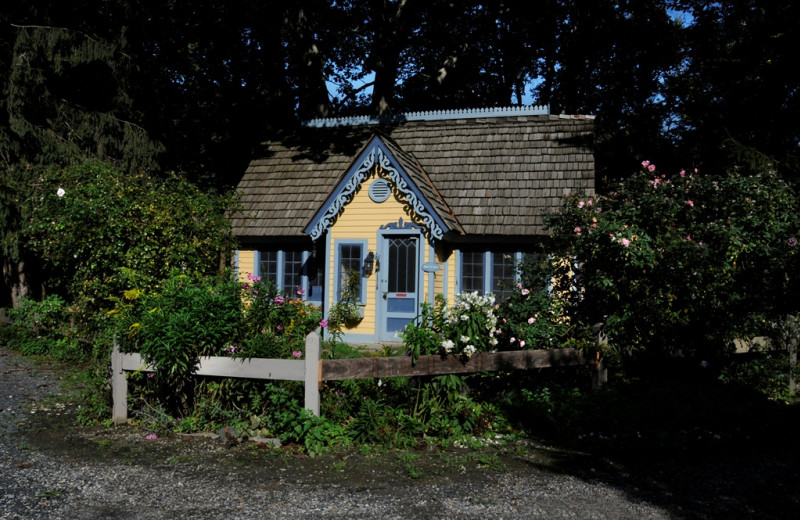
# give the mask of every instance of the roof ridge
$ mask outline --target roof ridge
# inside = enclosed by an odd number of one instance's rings
[[[398,123],[408,121],[434,121],[462,119],[493,118],[538,115],[550,115],[550,105],[531,105],[526,106],[491,107],[483,108],[423,111],[377,116],[358,116],[331,118],[318,118],[303,122],[303,126],[316,128],[323,127],[352,126],[391,123]]]

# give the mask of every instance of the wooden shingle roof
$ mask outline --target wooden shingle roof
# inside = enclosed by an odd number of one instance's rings
[[[382,137],[402,168],[413,171],[425,196],[441,216],[458,224],[455,228],[467,235],[539,235],[544,233],[542,217],[560,207],[562,194],[577,191],[592,193],[594,189],[593,118],[583,116],[523,115],[521,116],[399,121],[391,124],[305,128],[283,138],[265,143],[261,154],[251,162],[238,186],[241,195],[242,211],[232,216],[233,231],[242,238],[304,236],[304,229],[353,162],[366,143],[377,134]]]

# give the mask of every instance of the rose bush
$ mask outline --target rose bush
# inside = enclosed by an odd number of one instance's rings
[[[651,360],[678,357],[711,360],[729,353],[732,339],[767,334],[772,321],[798,311],[797,286],[797,241],[799,226],[797,197],[791,187],[772,171],[748,175],[736,171],[722,176],[702,175],[698,172],[660,173],[654,165],[645,160],[641,172],[610,187],[606,196],[567,195],[561,212],[548,221],[562,255],[574,259],[573,276],[564,279],[563,292],[571,318],[588,326],[602,322],[612,342],[626,359]]]

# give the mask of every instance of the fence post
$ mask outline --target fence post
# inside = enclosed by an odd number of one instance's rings
[[[309,410],[316,416],[320,417],[320,393],[319,389],[320,361],[320,336],[315,332],[311,332],[306,336],[305,353],[305,376],[304,380],[305,394],[305,408]]]
[[[114,336],[111,358],[112,380],[112,395],[113,401],[112,420],[115,425],[127,424],[127,380],[124,373],[122,362],[122,354],[119,350],[116,338]]]

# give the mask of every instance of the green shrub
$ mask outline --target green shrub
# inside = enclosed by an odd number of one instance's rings
[[[610,186],[606,196],[567,195],[561,212],[548,221],[563,257],[573,259],[574,276],[562,279],[561,293],[567,298],[570,317],[587,327],[600,323],[624,359],[654,366],[675,357],[712,361],[729,355],[732,339],[767,335],[772,322],[797,311],[800,300],[794,297],[798,284],[798,238],[800,223],[797,198],[791,187],[773,172],[746,175],[737,171],[723,176],[701,175],[697,172],[661,173],[646,160],[640,173]]]
[[[24,216],[21,238],[25,249],[35,254],[43,263],[48,287],[65,297],[81,316],[89,322],[96,312],[111,308],[119,294],[131,288],[153,287],[176,269],[213,275],[219,271],[221,256],[229,254],[235,247],[229,223],[223,214],[231,199],[205,193],[176,175],[161,179],[153,176],[128,172],[106,164],[90,162],[63,168],[52,167],[37,173],[36,182],[21,205]]]
[[[87,342],[81,342],[76,336],[71,324],[72,316],[63,299],[56,295],[50,295],[40,302],[23,298],[19,308],[8,310],[12,323],[0,329],[3,340],[12,348],[26,355],[44,355],[63,360],[86,360],[91,352],[91,345]]]

